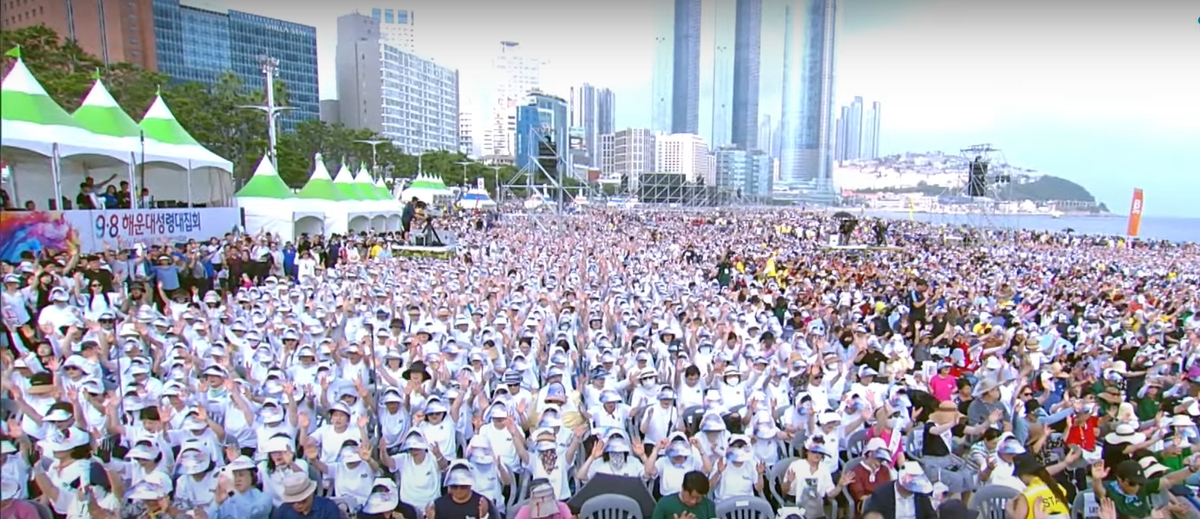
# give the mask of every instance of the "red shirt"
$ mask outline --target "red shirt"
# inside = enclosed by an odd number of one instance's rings
[[[1068,445],[1077,445],[1082,449],[1088,451],[1093,451],[1096,447],[1097,433],[1099,422],[1099,417],[1093,416],[1084,421],[1080,422],[1073,417],[1068,417],[1068,426],[1065,443]]]

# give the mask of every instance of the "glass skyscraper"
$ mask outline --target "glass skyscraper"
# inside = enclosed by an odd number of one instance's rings
[[[671,124],[671,133],[699,134],[701,16],[702,0],[674,0],[674,44],[673,61]]]
[[[533,93],[528,96],[526,104],[517,107],[515,166],[522,169],[529,168],[537,168],[534,164],[539,157],[539,138],[549,138],[557,148],[559,170],[565,175],[570,175],[568,141],[569,129],[568,102],[555,96],[537,93]]]
[[[736,28],[733,71],[733,88],[731,142],[744,150],[761,149],[758,140],[761,39],[762,11],[762,0],[737,0],[736,11]],[[770,145],[763,143],[762,148]]]
[[[781,134],[780,179],[782,185],[820,194],[832,194],[833,145],[835,128],[834,117],[834,79],[835,45],[838,20],[838,0],[792,0],[785,8],[785,33],[783,94],[781,116]]]
[[[153,0],[158,70],[170,76],[173,81],[194,81],[212,85],[227,71],[232,71],[246,87],[260,92],[265,90],[265,78],[258,58],[268,55],[279,60],[278,78],[287,88],[289,110],[281,114],[281,127],[286,131],[301,121],[319,119],[316,31],[313,27],[237,11],[214,11],[182,4],[178,0]]]

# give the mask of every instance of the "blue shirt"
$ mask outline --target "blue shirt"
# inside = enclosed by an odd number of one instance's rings
[[[286,503],[277,508],[272,516],[272,519],[347,519],[340,508],[329,499],[320,496],[316,496],[311,509],[308,515],[302,515],[294,509],[291,505]]]
[[[155,265],[151,267],[154,276],[158,281],[162,283],[162,287],[166,291],[176,290],[180,288],[179,273],[179,267],[173,264],[172,265],[164,266]]]
[[[273,506],[272,499],[264,493],[256,488],[251,488],[245,493],[235,494],[216,507],[216,513],[209,515],[211,519],[268,519],[271,514],[271,510]]]

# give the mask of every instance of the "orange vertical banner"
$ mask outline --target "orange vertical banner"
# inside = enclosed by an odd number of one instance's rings
[[[1133,194],[1128,221],[1127,236],[1132,237],[1138,236],[1144,204],[1143,195],[1143,190],[1139,188],[1135,188]]]

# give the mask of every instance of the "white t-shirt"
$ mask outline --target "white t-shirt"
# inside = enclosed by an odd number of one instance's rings
[[[681,465],[677,466],[671,462],[669,458],[665,456],[658,458],[655,462],[657,473],[659,477],[659,486],[660,494],[665,496],[679,492],[682,488],[683,479],[685,474],[694,470],[700,470],[703,466],[700,460],[698,452],[694,452]]]
[[[26,304],[29,300],[29,289],[20,289],[13,293],[5,292],[0,296],[0,315],[2,315],[4,324],[10,328],[17,328],[29,322],[31,317]]]
[[[423,462],[418,465],[408,453],[399,453],[392,456],[394,465],[402,483],[399,486],[399,497],[401,502],[408,504],[419,510],[424,510],[441,495],[441,474],[438,466],[432,455],[427,454]]]
[[[334,473],[334,490],[336,496],[349,498],[353,500],[356,506],[360,506],[365,503],[370,494],[377,475],[367,462],[359,462],[353,467],[346,463],[337,463],[330,466]]]
[[[754,495],[754,485],[758,480],[757,467],[753,461],[748,461],[738,466],[733,463],[727,463],[724,470],[721,474],[721,478],[715,490],[715,498],[718,500],[731,497]]]
[[[297,267],[298,277],[301,279],[310,278],[314,278],[316,274],[316,261],[310,257],[308,258],[300,258],[297,262]]]
[[[788,469],[794,476],[790,494],[794,497],[801,496],[806,489],[813,488],[816,495],[822,499],[832,491],[835,487],[830,474],[822,465],[818,464],[818,468],[815,473],[810,468],[809,462],[803,458],[792,463]]]

